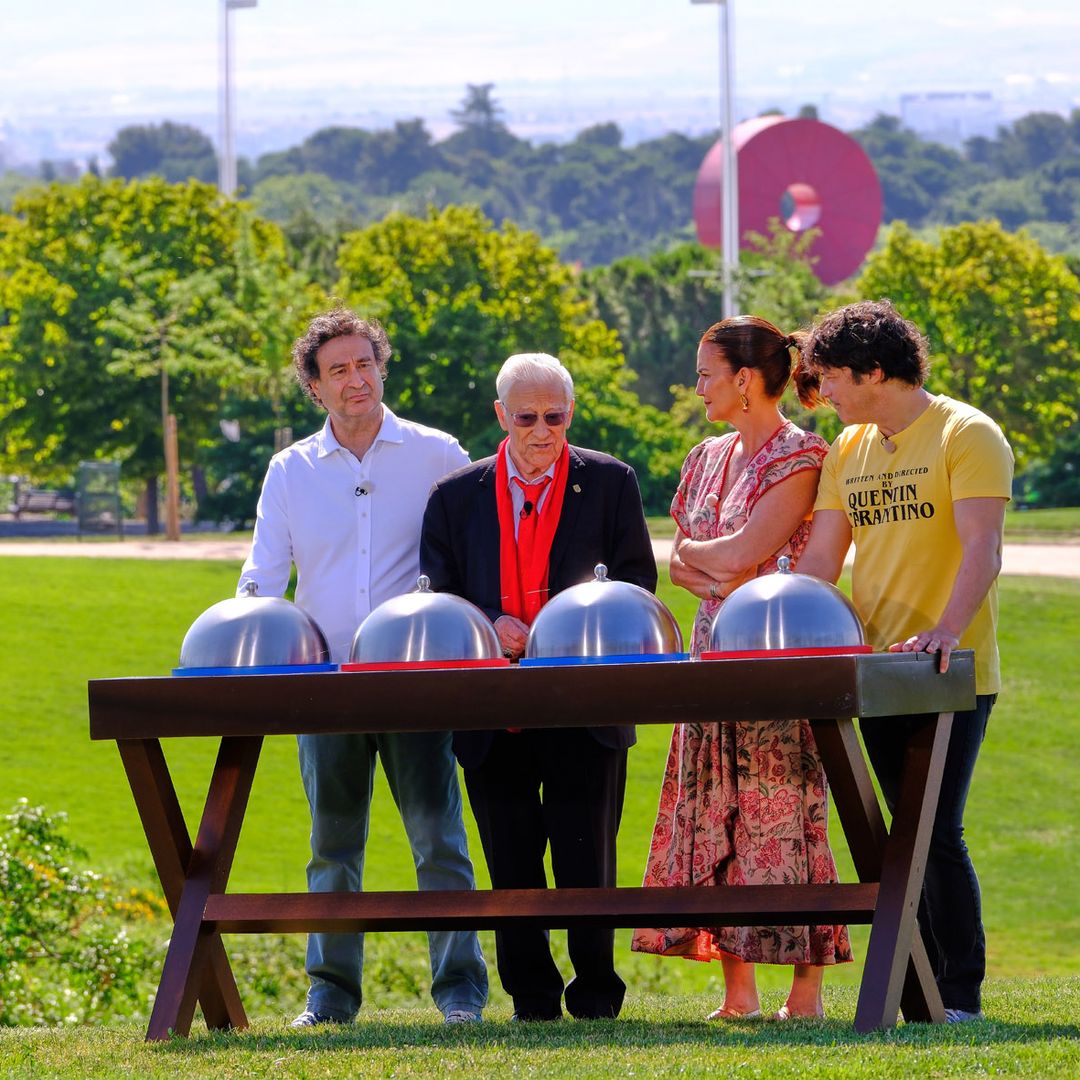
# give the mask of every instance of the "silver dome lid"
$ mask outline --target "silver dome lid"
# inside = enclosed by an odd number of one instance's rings
[[[329,649],[324,635],[313,619],[297,605],[281,597],[259,597],[255,582],[248,582],[242,595],[218,602],[201,614],[190,627],[182,643],[179,664],[181,668],[225,668],[321,664],[329,661]]]
[[[860,619],[850,600],[835,586],[818,578],[790,572],[790,559],[785,556],[778,559],[778,572],[753,579],[736,588],[722,604],[712,623],[710,652],[727,652],[837,648],[859,649],[865,645],[865,633]]]
[[[589,657],[647,655],[665,655],[682,651],[682,637],[678,624],[666,606],[651,593],[631,583],[609,580],[606,565],[597,564],[594,580],[568,588],[554,596],[540,611],[532,625],[524,654],[526,658]]]
[[[428,576],[422,575],[418,578],[416,591],[387,600],[370,612],[355,633],[351,650],[351,662],[356,663],[395,663],[499,659],[502,653],[497,633],[485,613],[467,600],[452,594],[431,591]]]

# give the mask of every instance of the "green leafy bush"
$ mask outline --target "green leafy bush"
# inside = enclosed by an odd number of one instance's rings
[[[138,983],[146,950],[146,943],[129,935],[127,923],[156,917],[163,907],[160,900],[137,889],[122,894],[106,879],[90,870],[78,869],[72,864],[86,854],[62,832],[66,814],[51,815],[22,798],[0,822],[0,894],[5,898],[0,913],[0,1025],[72,1023],[140,1012],[147,995]]]
[[[0,1027],[113,1022],[119,1018],[147,1019],[172,928],[164,898],[149,890],[119,884],[91,870],[77,867],[87,854],[65,834],[66,814],[51,814],[21,798],[0,824]],[[231,937],[225,945],[249,1016],[289,1017],[302,1010],[308,982],[303,970],[304,936]],[[365,987],[369,1008],[401,1007],[429,1001],[430,972],[424,934],[369,937]]]

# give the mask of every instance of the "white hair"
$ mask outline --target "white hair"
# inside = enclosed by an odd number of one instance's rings
[[[505,404],[508,395],[515,384],[526,382],[552,384],[557,382],[561,383],[571,403],[574,399],[574,386],[571,374],[556,357],[543,353],[519,353],[511,356],[504,362],[496,378],[496,386],[498,399]]]

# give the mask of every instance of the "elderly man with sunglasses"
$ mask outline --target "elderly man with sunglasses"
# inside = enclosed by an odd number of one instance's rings
[[[478,605],[492,620],[506,655],[514,660],[522,655],[530,624],[550,595],[591,578],[596,563],[607,564],[610,576],[655,591],[657,573],[635,473],[612,456],[568,445],[567,434],[574,412],[573,378],[555,357],[535,353],[510,356],[497,376],[496,416],[506,436],[495,455],[454,472],[434,485],[425,512],[421,544],[421,567],[437,590],[455,593]],[[514,730],[511,716],[503,733],[456,731],[452,747],[461,764],[494,888],[545,888],[544,852],[550,842],[555,885],[565,888],[615,885],[615,841],[624,798],[627,749],[636,740],[633,727]],[[554,1020],[561,1017],[564,985],[543,929],[512,929],[495,933],[499,976],[513,1002],[515,1020]],[[566,1009],[575,1018],[615,1017],[620,1010],[626,987],[614,969],[612,929],[589,927],[568,930],[568,948],[575,975],[565,990]],[[543,702],[522,702],[522,710],[543,706]]]

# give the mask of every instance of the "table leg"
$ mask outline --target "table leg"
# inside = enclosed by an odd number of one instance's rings
[[[860,882],[882,881],[883,856],[888,840],[888,831],[853,722],[849,719],[812,721],[814,733],[827,775],[830,790]],[[926,951],[920,935],[912,931],[909,956],[906,965],[900,1007],[907,1022],[929,1021],[944,1022],[944,1012]],[[883,1026],[893,1026],[896,1021],[896,1008],[887,1014],[882,1006]],[[871,958],[868,954],[862,987],[869,988],[873,982],[870,973]],[[918,883],[915,889],[916,905],[925,865],[925,851],[918,870]],[[942,756],[934,786],[933,807],[940,787],[940,767],[945,762]]]
[[[878,902],[870,933],[864,978],[860,991],[854,1028],[862,1033],[893,1025],[902,999],[909,1005],[908,1019],[943,1021],[944,1013],[920,937],[916,933],[916,915],[925,869],[927,852],[938,801],[952,721],[952,712],[929,717],[909,741],[889,838],[883,851]],[[904,987],[913,977],[923,993]]]
[[[174,928],[146,1039],[167,1039],[171,1031],[187,1035],[197,998],[210,1028],[245,1027],[247,1021],[219,933],[204,929],[202,921],[206,898],[212,892],[223,892],[228,878],[261,747],[261,736],[222,739],[194,849],[191,844],[170,776],[158,740],[125,740],[119,743],[121,755],[169,906],[174,916]]]
[[[175,922],[192,853],[191,841],[159,739],[119,740],[118,747],[168,907]],[[247,1027],[247,1020],[223,944],[219,938],[209,946],[208,964],[201,980],[198,997],[207,1025],[212,1028]]]

